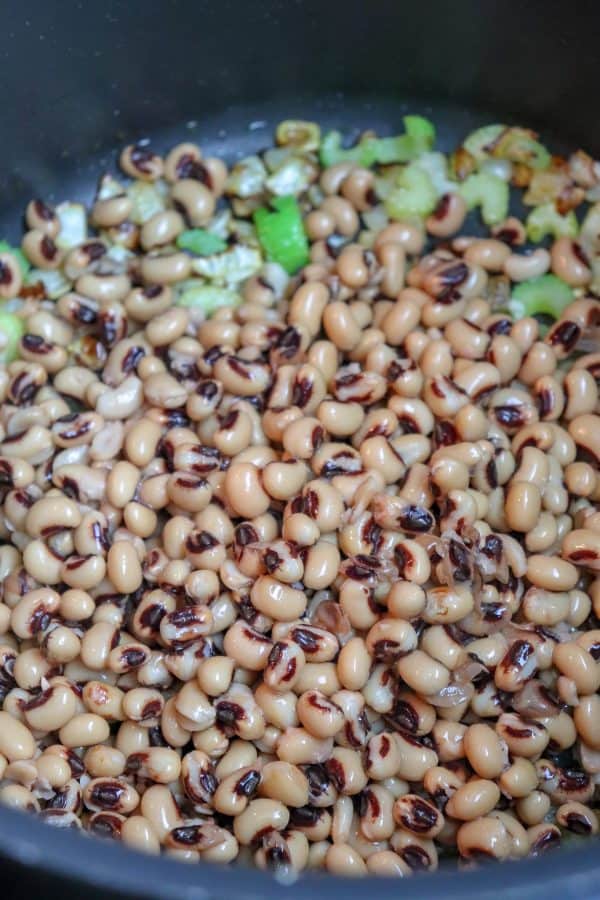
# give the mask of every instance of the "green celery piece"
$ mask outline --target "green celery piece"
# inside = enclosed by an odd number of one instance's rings
[[[353,162],[363,167],[368,168],[376,162],[376,150],[377,138],[366,138],[353,148],[346,149],[342,148],[342,134],[338,131],[330,131],[323,137],[320,148],[320,159],[323,166],[328,168],[341,162]]]
[[[508,160],[515,163],[520,163],[536,170],[547,169],[551,162],[551,155],[547,149],[524,129],[514,127],[508,129],[498,142],[492,154],[495,157]]]
[[[7,364],[16,359],[19,355],[19,342],[25,331],[24,320],[15,314],[0,310],[0,363]]]
[[[557,211],[554,203],[550,202],[534,208],[526,219],[526,228],[528,239],[536,243],[542,241],[548,234],[555,238],[568,237],[574,238],[578,235],[579,225],[575,214],[572,210],[563,216]]]
[[[181,294],[177,301],[176,305],[189,308],[200,308],[208,318],[218,309],[224,307],[236,307],[240,305],[241,301],[241,296],[235,291],[206,284],[189,288]]]
[[[176,243],[179,249],[186,250],[198,256],[206,256],[221,252],[227,249],[227,243],[217,235],[204,229],[198,228],[182,232],[177,238]]]
[[[420,116],[404,116],[403,121],[406,134],[395,137],[381,138],[377,140],[377,148],[376,163],[387,164],[410,162],[422,153],[431,149],[435,140],[435,128],[430,121]]]
[[[489,153],[486,148],[493,144],[500,136],[507,126],[499,124],[493,124],[478,128],[470,134],[463,142],[463,146],[479,163],[489,155]]]
[[[497,176],[489,173],[477,173],[470,175],[459,187],[459,191],[470,210],[480,205],[482,219],[486,225],[491,226],[499,223],[505,219],[508,213],[509,203],[509,185]]]
[[[30,269],[31,265],[21,249],[13,246],[4,240],[0,240],[0,253],[9,253],[15,256],[21,269],[22,276],[25,277]]]
[[[254,212],[254,221],[259,241],[264,250],[269,261],[279,263],[289,274],[293,274],[309,261],[309,246],[297,200],[294,196],[288,195],[274,198],[271,204],[275,211],[263,207]]]
[[[406,167],[401,173],[398,179],[397,185],[384,200],[384,206],[389,216],[394,219],[402,220],[427,217],[435,208],[438,196],[429,174],[417,165],[413,164]]]
[[[553,274],[546,274],[520,283],[513,288],[511,299],[508,304],[508,308],[515,319],[543,314],[558,319],[564,310],[574,300],[574,292],[568,284]]]
[[[328,167],[341,162],[354,162],[363,167],[368,168],[376,163],[387,164],[410,162],[420,154],[431,149],[435,140],[435,128],[430,121],[420,116],[404,116],[403,121],[406,133],[398,136],[381,138],[366,137],[354,147],[347,149],[342,148],[342,137],[338,131],[328,132],[322,139],[320,151],[320,159],[323,166]]]

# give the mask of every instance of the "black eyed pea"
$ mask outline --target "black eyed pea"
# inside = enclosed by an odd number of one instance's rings
[[[110,731],[108,723],[98,715],[90,713],[80,713],[75,716],[59,730],[59,738],[61,743],[68,748],[85,747],[100,743],[106,740],[109,736]]]
[[[346,877],[360,877],[365,876],[368,872],[367,865],[358,852],[348,844],[342,843],[330,845],[325,856],[325,864],[327,871],[335,875],[340,875]]]
[[[409,832],[423,838],[434,838],[440,833],[445,819],[433,803],[415,794],[405,794],[394,801],[393,808],[393,818],[397,825]]]
[[[5,711],[0,711],[0,753],[10,762],[25,759],[31,759],[35,752],[35,741],[32,734],[27,725],[15,719]]]
[[[258,790],[260,796],[280,801],[289,807],[301,807],[308,803],[309,790],[307,777],[299,767],[283,761],[272,761],[264,765]]]
[[[23,707],[23,712],[27,725],[36,731],[43,732],[57,731],[69,722],[76,713],[78,706],[76,694],[72,688],[64,684],[59,683],[49,687]]]
[[[233,827],[235,836],[241,845],[249,845],[254,842],[258,834],[263,833],[265,829],[281,831],[287,827],[290,816],[288,809],[279,801],[265,798],[260,798],[251,802],[243,812],[235,818]]]
[[[485,816],[468,821],[461,825],[457,833],[457,846],[460,854],[464,859],[486,857],[501,860],[508,858],[511,851],[511,840],[506,826],[497,818]]]
[[[310,734],[306,729],[297,727],[288,727],[283,732],[277,743],[276,748],[277,757],[281,760],[295,765],[323,763],[331,757],[334,741],[330,738],[319,739]]]
[[[140,798],[138,793],[133,786],[118,778],[99,777],[88,782],[83,791],[83,800],[86,808],[94,812],[109,811],[126,815],[134,810],[138,806]]]

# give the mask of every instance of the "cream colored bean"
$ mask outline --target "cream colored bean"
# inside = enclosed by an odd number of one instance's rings
[[[59,730],[59,737],[62,744],[69,748],[90,746],[105,741],[109,736],[110,731],[108,723],[104,719],[97,715],[89,713],[80,713],[74,717]]]

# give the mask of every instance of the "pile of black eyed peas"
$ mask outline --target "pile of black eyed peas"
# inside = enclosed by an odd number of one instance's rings
[[[346,875],[411,875],[454,857],[461,866],[534,855],[599,830],[600,688],[600,165],[580,150],[567,159],[550,156],[531,132],[497,125],[478,130],[451,156],[432,151],[429,124],[413,116],[405,135],[381,140],[367,133],[349,150],[312,123],[282,122],[275,147],[229,167],[187,142],[159,157],[146,146],[128,146],[120,156],[124,176],[103,175],[91,211],[76,203],[29,203],[21,249],[2,242],[0,256],[0,803],[37,814],[49,825],[72,828],[189,862],[243,862],[287,876],[315,868]],[[509,215],[510,188],[522,190],[528,218]],[[470,211],[478,207],[490,232],[479,238]]]

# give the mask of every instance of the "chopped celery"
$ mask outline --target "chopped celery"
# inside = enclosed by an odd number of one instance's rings
[[[429,176],[438,196],[454,191],[457,187],[456,183],[449,178],[447,157],[443,153],[437,152],[427,152],[420,155],[411,165],[426,172]]]
[[[491,226],[498,224],[507,217],[509,205],[509,189],[508,184],[496,175],[482,172],[470,175],[459,187],[459,191],[470,210],[480,205],[482,219],[486,225]]]
[[[387,164],[410,162],[422,153],[431,149],[435,139],[435,128],[429,120],[419,116],[404,116],[403,121],[406,134],[385,138],[365,137],[353,148],[343,149],[341,145],[342,139],[340,133],[336,131],[328,132],[321,141],[320,156],[322,165],[328,167],[341,162],[354,162],[363,167],[368,168],[376,163]]]
[[[297,157],[291,157],[284,162],[266,179],[265,186],[274,194],[280,196],[284,196],[292,194],[297,195],[304,191],[308,188],[312,172],[310,165],[307,161]]]
[[[100,179],[97,190],[96,196],[96,200],[102,200],[109,199],[122,194],[125,192],[125,187],[109,173],[105,173]]]
[[[574,295],[572,288],[558,277],[552,274],[546,274],[520,283],[513,288],[511,299],[507,305],[514,319],[519,319],[527,316],[548,315],[558,319],[565,308],[572,302]]]
[[[263,191],[264,185],[267,175],[267,171],[261,159],[258,156],[255,155],[244,158],[235,164],[228,177],[226,185],[226,189],[227,193],[240,198],[248,198],[259,194]]]
[[[537,141],[535,133],[529,130],[516,127],[509,127],[499,124],[494,124],[477,129],[469,135],[462,145],[480,163],[489,156],[507,160],[511,162],[524,164],[534,169],[545,169],[550,165],[551,159],[550,154],[542,144]]]
[[[259,240],[269,260],[280,264],[291,275],[307,263],[309,258],[308,243],[296,197],[290,196],[276,197],[272,202],[274,212],[266,208],[257,209],[253,216]]]
[[[157,183],[153,182],[152,183],[139,180],[135,180],[127,187],[127,193],[132,203],[132,209],[129,217],[134,224],[141,225],[147,221],[155,214],[165,209],[165,202],[164,198],[158,189]]]
[[[533,242],[541,242],[548,234],[555,238],[564,237],[576,237],[579,229],[578,222],[574,212],[570,211],[566,215],[562,215],[558,212],[554,203],[550,202],[534,208],[525,221],[528,239]]]
[[[495,143],[506,128],[506,126],[499,124],[493,124],[478,128],[469,135],[463,142],[463,147],[479,162],[486,158],[489,154]]]
[[[58,205],[55,210],[60,223],[60,229],[55,240],[57,246],[63,249],[70,249],[84,243],[87,237],[87,217],[85,207],[79,203],[64,202]]]
[[[71,282],[67,280],[61,269],[50,270],[42,269],[31,269],[27,275],[26,284],[31,285],[41,282],[44,288],[47,298],[54,300],[69,292],[72,288]]]
[[[21,338],[25,331],[24,320],[13,313],[0,310],[0,363],[4,364],[8,364],[18,357],[19,353],[19,343]]]
[[[14,247],[4,240],[0,240],[0,253],[8,253],[13,255],[17,260],[21,270],[22,276],[26,276],[31,266],[28,260],[20,248]]]
[[[385,199],[384,204],[386,211],[391,218],[399,220],[418,218],[424,218],[432,212],[436,205],[438,196],[430,175],[420,167],[416,162],[405,168],[399,175],[396,185]]]
[[[422,153],[431,149],[435,140],[435,128],[429,120],[419,116],[405,116],[403,120],[406,134],[395,137],[382,138],[377,140],[377,149],[376,162],[382,164],[409,162]]]
[[[318,124],[313,122],[298,120],[286,120],[278,124],[276,131],[276,141],[281,146],[298,148],[297,150],[305,152],[315,151],[319,148],[320,138],[320,128]]]
[[[213,285],[204,284],[204,285],[190,287],[181,294],[177,300],[176,305],[184,307],[201,309],[205,316],[209,317],[218,309],[224,307],[235,307],[240,305],[242,297],[236,292],[225,288],[217,287]]]
[[[328,167],[344,162],[353,162],[367,168],[373,165],[377,160],[377,139],[372,137],[363,138],[359,144],[354,147],[347,149],[342,148],[342,134],[337,131],[330,131],[322,138],[320,149],[320,159],[323,166]]]
[[[525,165],[533,169],[540,170],[547,168],[551,161],[551,156],[547,149],[536,139],[535,132],[525,129],[512,126],[505,131],[495,145],[492,155],[496,157]]]
[[[198,256],[205,256],[221,252],[227,249],[227,243],[217,235],[204,229],[198,228],[182,232],[177,238],[176,243],[179,249],[186,250]]]
[[[261,254],[258,249],[241,244],[236,244],[222,253],[204,257],[197,257],[193,260],[192,267],[194,272],[217,284],[228,285],[238,284],[254,274],[261,268],[263,261]]]

